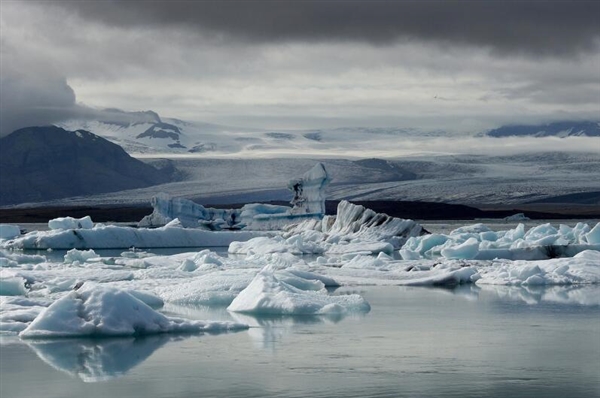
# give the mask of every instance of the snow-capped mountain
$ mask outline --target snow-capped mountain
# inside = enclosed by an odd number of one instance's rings
[[[111,109],[108,113],[109,117],[101,120],[69,120],[58,125],[69,130],[83,129],[103,137],[123,147],[130,154],[192,154],[205,153],[215,155],[233,154],[248,157],[259,157],[264,153],[290,154],[303,156],[321,153],[331,156],[340,151],[361,153],[366,142],[373,149],[388,150],[391,142],[401,138],[435,138],[449,136],[445,131],[426,131],[408,128],[363,128],[359,127],[305,130],[266,130],[226,126],[199,122],[189,122],[171,118],[162,118],[154,112],[127,112]]]
[[[487,136],[494,137],[529,136],[540,137],[546,137],[550,136],[561,137],[581,136],[596,137],[600,137],[600,123],[592,121],[582,121],[578,122],[572,121],[562,121],[543,125],[509,125],[494,129],[486,133]]]

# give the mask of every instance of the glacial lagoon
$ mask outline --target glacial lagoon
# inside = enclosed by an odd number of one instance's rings
[[[600,286],[558,287],[461,286],[453,289],[441,288],[385,286],[340,288],[331,294],[360,293],[372,306],[367,314],[342,315],[261,317],[229,313],[223,308],[166,306],[163,312],[189,318],[239,321],[251,324],[250,330],[214,335],[162,335],[139,338],[61,339],[22,342],[16,337],[2,336],[0,396],[4,398],[40,396],[50,397],[191,397],[390,397],[405,396],[502,397],[513,396],[542,397],[594,397],[600,395]]]

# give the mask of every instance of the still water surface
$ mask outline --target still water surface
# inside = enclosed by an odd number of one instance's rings
[[[364,295],[373,308],[368,314],[343,317],[291,317],[259,318],[229,314],[226,310],[167,306],[165,312],[201,319],[236,320],[254,325],[249,331],[218,335],[160,336],[139,339],[69,340],[23,343],[16,338],[2,338],[0,393],[1,398],[24,397],[317,397],[423,397],[440,396],[463,397],[600,397],[600,287],[531,290],[515,287],[471,287],[455,290],[399,287],[367,287],[338,289],[335,294],[354,292]]]

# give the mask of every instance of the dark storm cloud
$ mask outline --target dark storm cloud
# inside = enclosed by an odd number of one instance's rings
[[[564,55],[597,48],[600,35],[600,1],[497,1],[493,0],[467,1],[227,1],[106,1],[90,0],[86,1],[58,1],[53,3],[77,12],[85,18],[116,26],[170,27],[181,26],[207,34],[229,36],[243,41],[260,42],[305,41],[365,41],[379,46],[400,40],[421,40],[489,47],[495,51],[552,55]]]

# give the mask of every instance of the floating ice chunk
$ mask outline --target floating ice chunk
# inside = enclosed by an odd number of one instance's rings
[[[91,259],[97,259],[100,257],[92,250],[83,250],[71,249],[65,254],[64,259],[64,263],[72,263],[76,262],[83,263]]]
[[[459,245],[443,249],[441,252],[442,256],[448,259],[472,259],[476,257],[478,253],[479,249],[479,242],[474,238],[469,238],[463,243]]]
[[[287,228],[281,236],[251,240],[245,243],[232,243],[229,248],[229,253],[264,253],[287,252],[295,254],[318,254],[327,253],[331,254],[364,253],[377,254],[381,252],[391,254],[396,247],[400,247],[409,237],[423,233],[420,225],[411,220],[404,220],[377,213],[362,206],[355,205],[343,200],[338,206],[337,217],[325,216],[322,220],[310,219]]]
[[[50,230],[57,230],[80,229],[92,229],[94,225],[89,215],[79,219],[70,217],[59,218],[53,219],[48,222],[48,226]]]
[[[260,271],[249,285],[236,297],[228,308],[230,311],[246,313],[267,314],[281,314],[288,315],[299,314],[310,315],[332,313],[359,312],[366,312],[370,310],[370,306],[361,296],[354,294],[350,295],[330,296],[325,289],[317,290],[302,290],[276,277],[272,267],[267,266]]]
[[[325,214],[325,198],[326,200],[325,189],[330,181],[327,171],[322,163],[318,163],[300,178],[291,180],[288,184],[288,187],[294,194],[291,204],[293,205],[292,214]]]
[[[161,286],[156,288],[155,291],[163,300],[170,303],[188,305],[202,305],[225,306],[229,305],[233,300],[250,282],[256,274],[257,269],[236,269],[234,270],[228,270],[212,272],[196,277],[189,281],[169,286]]]
[[[526,214],[522,213],[516,213],[516,214],[509,216],[505,217],[504,220],[504,221],[508,222],[519,221],[523,221],[530,220],[530,218],[524,215]]]
[[[202,271],[206,271],[218,269],[222,267],[223,263],[222,258],[215,253],[209,250],[202,250],[202,251],[194,255],[194,257],[190,259],[190,258],[184,260],[178,268],[179,270],[187,272],[192,272],[197,270]]]
[[[20,235],[21,233],[19,226],[15,225],[7,224],[0,224],[0,239],[11,239],[16,237]]]
[[[460,227],[455,229],[450,232],[450,235],[454,235],[467,233],[471,234],[476,233],[488,232],[491,231],[489,227],[481,223],[476,223],[478,224],[474,224]]]
[[[191,272],[195,271],[198,267],[198,266],[193,260],[189,259],[185,259],[177,269],[181,271],[187,272]]]
[[[131,336],[164,333],[212,332],[247,328],[247,325],[228,322],[210,322],[187,320],[176,318],[171,318],[157,312],[140,300],[125,291],[93,284],[85,284],[81,289],[72,292],[61,298],[47,308],[23,331],[19,335],[24,338],[74,337],[83,336]]]
[[[112,225],[98,226],[92,229],[75,229],[67,230],[35,231],[6,242],[3,246],[7,248],[28,249],[110,249],[135,247],[140,248],[194,247],[205,246],[227,246],[233,241],[242,241],[262,235],[258,232],[234,231],[211,231],[173,227],[162,227],[153,229],[125,227]]]
[[[586,234],[585,235],[585,240],[590,244],[600,244],[600,223],[598,223]]]
[[[27,295],[27,290],[25,286],[27,282],[25,278],[19,277],[12,277],[8,278],[0,278],[0,296],[23,296]]]

